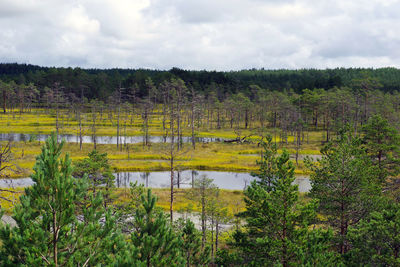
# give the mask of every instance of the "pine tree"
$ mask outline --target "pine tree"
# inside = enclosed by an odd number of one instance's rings
[[[257,165],[259,166],[259,170],[251,173],[251,175],[258,178],[257,180],[260,185],[264,186],[268,192],[272,190],[272,183],[275,178],[274,176],[277,170],[277,156],[276,158],[277,150],[277,145],[272,142],[272,138],[269,134],[266,137],[266,142],[261,141],[260,145],[262,146],[262,159],[256,161]]]
[[[137,209],[141,208],[142,202],[142,196],[145,192],[145,188],[143,184],[139,184],[136,180],[135,183],[130,183],[130,188],[126,196],[130,200],[126,202],[116,203],[113,205],[119,210],[118,214],[117,219],[119,226],[123,233],[131,233],[134,229],[135,218],[131,215],[135,214]]]
[[[182,242],[182,248],[184,256],[186,260],[186,266],[206,266],[210,261],[210,248],[208,245],[203,251],[201,248],[201,234],[195,227],[194,223],[188,219],[179,225],[178,223],[178,229]]]
[[[338,250],[341,254],[345,254],[349,250],[350,246],[347,237],[348,227],[357,223],[368,215],[379,203],[380,188],[377,182],[376,170],[367,156],[364,150],[361,149],[361,141],[358,137],[353,137],[349,131],[342,130],[337,140],[331,142],[322,149],[322,159],[316,163],[306,160],[306,164],[311,171],[311,178],[312,188],[310,193],[311,197],[319,201],[319,211],[326,219],[326,223],[333,227],[337,237],[336,242]]]
[[[115,178],[113,174],[111,166],[108,161],[107,153],[100,153],[96,150],[92,150],[88,155],[88,157],[81,160],[76,161],[74,164],[74,171],[73,173],[74,177],[78,177],[82,178],[86,175],[89,179],[90,183],[89,189],[91,190],[94,196],[99,190],[103,195],[104,201],[104,205],[106,208],[108,204],[112,202],[111,191],[112,188],[116,186],[114,184]]]
[[[375,115],[369,119],[366,125],[364,125],[363,130],[364,134],[362,140],[367,153],[371,158],[373,163],[378,169],[379,173],[378,173],[380,181],[383,183],[387,182],[386,179],[388,178],[397,176],[400,172],[400,136],[397,130],[389,125],[387,120],[383,119],[380,115]]]
[[[25,195],[21,196],[20,203],[15,208],[13,217],[18,227],[2,226],[0,230],[0,237],[2,244],[0,251],[0,262],[2,266],[85,266],[99,264],[109,264],[113,262],[117,253],[124,250],[124,243],[121,235],[114,227],[115,221],[110,212],[105,213],[102,204],[102,198],[100,194],[87,196],[87,179],[76,179],[72,177],[71,161],[68,155],[62,160],[60,156],[64,142],[57,144],[57,136],[53,133],[42,148],[42,152],[37,158],[32,179],[35,183],[32,187],[25,189]],[[85,197],[89,199],[87,207],[81,205]]]
[[[255,181],[244,191],[245,197],[246,210],[238,215],[246,219],[246,224],[244,230],[237,230],[234,235],[235,242],[232,244],[240,250],[243,264],[251,266],[267,266],[276,265],[289,266],[299,264],[306,259],[309,263],[316,257],[308,253],[306,248],[309,232],[308,228],[315,217],[316,202],[310,202],[304,205],[300,205],[298,199],[298,186],[293,184],[295,179],[294,174],[294,166],[289,160],[289,154],[285,150],[282,155],[276,158],[272,163],[270,177],[272,177],[270,184],[266,184],[262,181]],[[265,151],[267,156],[272,151]],[[275,158],[273,151],[270,157]],[[307,253],[307,258],[303,256]],[[266,163],[260,166],[265,166]]]
[[[186,198],[192,200],[196,201],[197,206],[200,210],[201,230],[202,234],[202,248],[204,249],[206,246],[206,241],[207,219],[207,208],[212,200],[215,196],[218,189],[214,183],[213,184],[213,179],[208,178],[206,175],[202,175],[194,181],[193,188],[187,192]]]
[[[156,208],[156,197],[152,195],[150,188],[146,195],[142,195],[142,207],[136,210],[134,221],[134,230],[131,234],[131,243],[133,247],[133,253],[125,258],[120,264],[123,266],[131,266],[141,264],[145,266],[185,266],[185,260],[181,252],[181,241],[175,233],[165,217],[164,213]]]
[[[342,260],[339,255],[333,250],[331,245],[333,237],[333,233],[330,229],[326,230],[320,229],[314,229],[309,231],[304,239],[303,246],[298,247],[297,257],[298,255],[299,260],[295,265],[302,266],[322,266],[330,266],[335,267],[342,266]]]
[[[370,216],[366,219],[361,220],[357,225],[349,229],[349,238],[352,244],[352,249],[349,253],[349,265],[356,266],[400,266],[400,204],[390,203],[386,208],[380,211],[372,212]]]

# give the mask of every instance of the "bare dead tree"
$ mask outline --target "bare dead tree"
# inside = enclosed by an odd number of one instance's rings
[[[15,173],[19,172],[19,169],[13,162],[12,143],[13,142],[9,141],[8,142],[4,144],[0,144],[0,179],[8,178],[10,173]],[[15,194],[20,194],[21,192],[6,188],[0,188],[0,192],[5,192]],[[0,199],[2,199],[8,202],[14,203],[15,202],[13,198],[5,197],[0,195]],[[11,183],[11,187],[12,189],[12,185]]]
[[[64,99],[63,90],[62,92],[63,86],[62,88],[59,82],[55,82],[53,87],[54,101],[56,112],[56,125],[57,142],[59,142],[59,132],[60,124],[59,120],[60,114],[60,103],[61,105]]]
[[[92,125],[92,131],[93,147],[94,145],[93,149],[96,150],[97,144],[96,126],[97,114],[97,108],[101,105],[99,101],[95,100],[93,100],[90,102],[91,110],[92,115],[91,113]]]
[[[194,122],[195,118],[195,114],[196,110],[195,109],[195,105],[197,100],[197,96],[195,91],[193,87],[191,89],[191,121],[191,133],[192,139],[191,137],[192,145],[193,149],[195,149],[195,132],[194,130],[195,126]],[[209,120],[209,117],[208,118]]]

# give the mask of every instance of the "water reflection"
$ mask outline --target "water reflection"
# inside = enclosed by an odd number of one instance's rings
[[[255,178],[248,173],[223,172],[213,171],[206,171],[186,170],[184,171],[176,172],[173,178],[174,184],[177,188],[190,188],[196,179],[202,175],[205,175],[209,178],[214,179],[213,183],[222,189],[241,190],[245,189]],[[114,173],[116,187],[120,188],[129,187],[131,183],[137,182],[138,184],[142,184],[146,187],[155,188],[165,188],[170,186],[171,176],[170,172],[121,172],[119,173]],[[20,179],[0,179],[0,187],[22,187],[31,186],[34,182],[29,178],[22,178]],[[311,188],[309,178],[305,176],[297,176],[294,183],[298,185],[300,192],[308,192]]]
[[[31,140],[44,141],[51,135],[47,134],[34,134],[12,133],[2,133],[0,136],[0,141],[4,141],[27,142]],[[143,143],[143,136],[123,136],[119,137],[119,141],[116,136],[96,136],[96,144],[117,144],[117,140],[121,144],[128,144]],[[221,138],[207,137],[195,137],[195,141],[200,143],[217,142],[221,142],[225,139]],[[60,134],[59,137],[60,139],[64,138],[66,142],[75,143],[79,143],[80,139],[78,135],[64,134]],[[171,137],[157,136],[149,136],[149,143],[158,143],[165,142],[167,143],[171,141]],[[94,139],[93,136],[82,136],[82,143],[94,143]],[[182,142],[187,143],[191,143],[192,139],[193,138],[185,136],[187,137],[182,137]],[[177,141],[177,138],[174,140]]]

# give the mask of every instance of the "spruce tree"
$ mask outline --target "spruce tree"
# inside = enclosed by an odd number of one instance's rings
[[[13,217],[18,227],[0,226],[0,239],[2,243],[0,250],[0,265],[5,266],[82,266],[101,264],[111,264],[115,259],[115,254],[124,249],[124,243],[122,237],[114,227],[115,221],[110,212],[105,213],[102,204],[102,198],[100,194],[87,196],[87,179],[76,179],[72,177],[71,161],[67,153],[64,159],[60,159],[61,152],[64,142],[58,144],[56,135],[52,134],[43,147],[41,153],[37,158],[32,179],[35,183],[33,186],[25,189],[25,195],[21,196],[20,203],[15,208]],[[81,205],[86,196],[89,200],[86,206]]]

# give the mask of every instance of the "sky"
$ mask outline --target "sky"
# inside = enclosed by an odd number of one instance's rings
[[[279,69],[354,67],[400,67],[400,1],[392,0],[199,0],[0,0],[0,62],[17,62],[45,66],[95,68],[134,68],[167,69],[174,67],[185,69],[228,71],[254,68]]]

